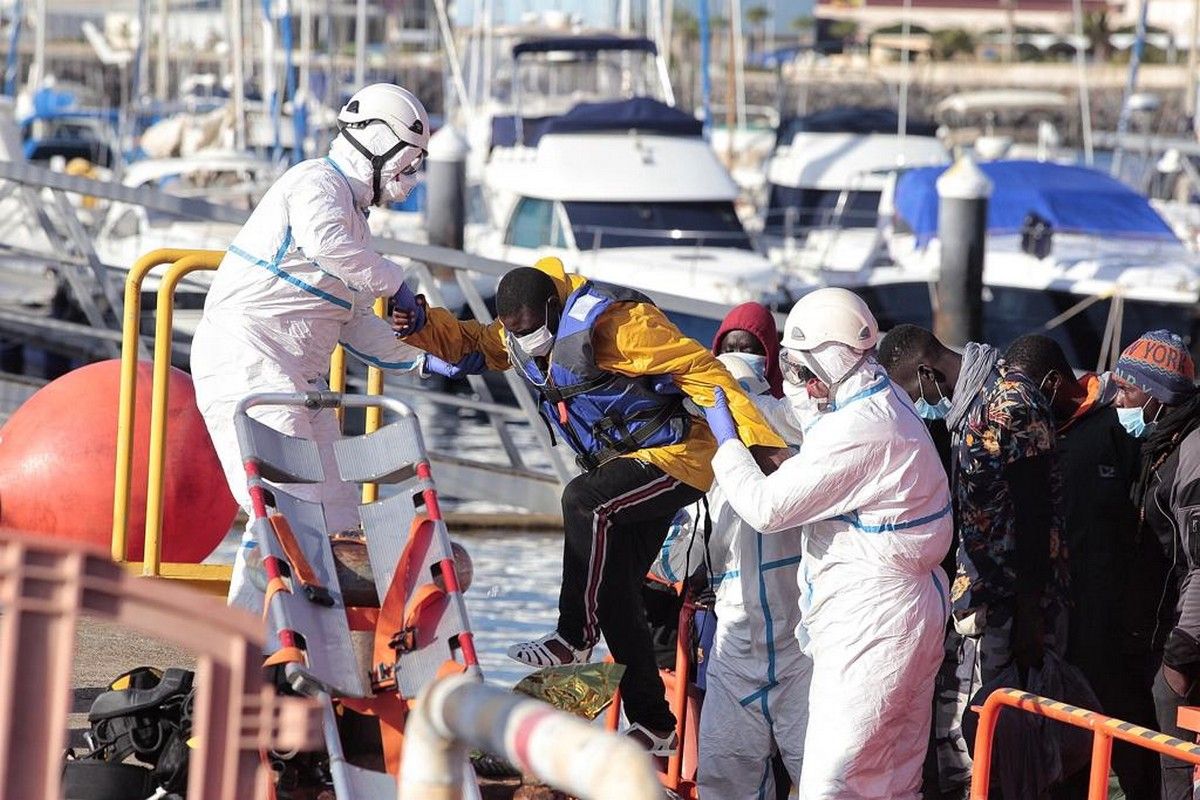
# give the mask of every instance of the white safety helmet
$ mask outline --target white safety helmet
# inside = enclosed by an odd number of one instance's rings
[[[876,345],[879,337],[878,323],[865,302],[856,294],[843,288],[829,287],[810,292],[795,303],[785,322],[780,363],[785,379],[795,384],[798,378],[796,367],[804,366],[833,390],[865,357],[865,353]]]
[[[860,351],[870,349],[876,345],[879,333],[878,324],[865,302],[856,294],[843,288],[829,287],[816,290],[802,297],[796,302],[786,318],[782,340],[783,347],[804,352],[813,350],[826,343],[835,342]]]
[[[338,114],[337,121],[340,134],[360,153],[370,161],[373,171],[373,193],[372,204],[378,204],[381,195],[382,173],[385,164],[407,147],[416,148],[419,152],[405,171],[415,173],[423,157],[427,154],[430,131],[428,115],[424,106],[411,92],[395,84],[377,83],[368,86],[356,92]],[[398,141],[384,152],[372,152],[354,132],[378,124],[386,126]]]

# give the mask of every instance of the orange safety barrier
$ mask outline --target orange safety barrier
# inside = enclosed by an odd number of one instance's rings
[[[674,754],[666,759],[665,771],[659,771],[658,776],[663,786],[685,800],[694,800],[698,797],[695,779],[698,759],[698,743],[700,694],[691,683],[689,650],[691,646],[692,619],[697,606],[682,584],[676,583],[675,590],[683,594],[683,602],[679,613],[675,670],[659,670],[666,689],[668,704],[676,719],[676,732],[678,746]],[[606,729],[617,731],[620,717],[621,695],[619,689],[615,694],[605,720]],[[660,766],[663,759],[656,759]]]
[[[1007,706],[1052,719],[1094,732],[1087,800],[1103,800],[1107,798],[1113,739],[1118,739],[1196,765],[1200,765],[1200,745],[1095,712],[1016,689],[998,689],[989,696],[980,710],[979,724],[976,735],[975,754],[970,794],[971,800],[986,800],[991,776],[992,745],[999,712]],[[1194,709],[1180,709],[1180,724],[1186,726]]]

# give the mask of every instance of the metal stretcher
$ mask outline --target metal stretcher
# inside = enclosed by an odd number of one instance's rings
[[[299,394],[255,394],[240,402],[235,421],[252,503],[250,529],[260,548],[268,583],[264,610],[274,651],[265,664],[281,666],[289,686],[317,699],[324,705],[324,730],[334,788],[340,800],[396,796],[405,721],[410,705],[421,689],[440,675],[462,672],[481,677],[473,639],[418,420],[408,405],[387,397],[318,392]],[[386,498],[360,505],[358,510],[379,602],[379,608],[348,608],[338,584],[336,566],[322,506],[289,494],[288,486],[319,483],[325,478],[318,446],[312,441],[282,434],[250,417],[248,411],[254,407],[279,405],[321,409],[378,407],[398,418],[374,432],[335,441],[334,452],[341,481],[384,484],[395,488]],[[387,774],[347,763],[337,727],[337,706],[379,718]],[[361,669],[352,642],[351,631],[374,633],[370,671]]]

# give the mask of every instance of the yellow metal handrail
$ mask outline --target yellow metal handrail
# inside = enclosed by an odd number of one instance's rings
[[[198,251],[178,249],[158,249],[144,255],[133,264],[128,274],[125,290],[116,450],[116,466],[111,549],[113,561],[121,562],[127,561],[127,531],[132,479],[132,453],[134,434],[136,399],[136,377],[137,371],[141,305],[141,287],[145,278],[154,267],[174,262]]]
[[[183,277],[196,271],[217,269],[224,255],[224,251],[194,251],[173,263],[165,272],[157,291],[150,430],[144,553],[142,575],[147,576],[159,576],[161,563],[161,535],[163,516],[164,482],[167,415],[172,346],[174,292]]]
[[[218,269],[225,251],[170,249],[158,249],[140,257],[131,268],[126,281],[122,343],[111,554],[114,561],[132,569],[140,566],[143,576],[183,579],[205,589],[229,580],[230,568],[226,565],[162,563],[161,544],[164,507],[166,448],[175,289],[183,277],[195,271]],[[136,415],[138,356],[142,285],[150,271],[168,263],[157,290],[153,358],[153,370],[143,560],[140,565],[128,562],[128,523],[132,489],[134,428]],[[344,349],[338,346],[330,359],[330,390],[345,392],[346,374]],[[383,394],[383,371],[371,366],[368,371],[368,394]],[[380,408],[367,410],[366,432],[375,432],[381,425]],[[377,484],[363,484],[363,502],[373,502],[378,496]],[[373,310],[382,318],[386,312],[386,299],[378,299]]]

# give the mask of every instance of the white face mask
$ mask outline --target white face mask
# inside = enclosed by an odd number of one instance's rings
[[[800,431],[806,432],[809,428],[824,412],[819,401],[809,396],[806,386],[802,384],[798,385],[791,382],[785,381],[783,387],[784,393],[788,400],[789,411]]]
[[[555,337],[546,324],[540,328],[526,335],[512,337],[514,345],[527,355],[533,357],[539,357],[546,356],[551,350],[555,341]]]
[[[386,185],[382,193],[385,203],[400,203],[406,200],[420,182],[418,174],[407,175],[400,173],[393,177]]]

